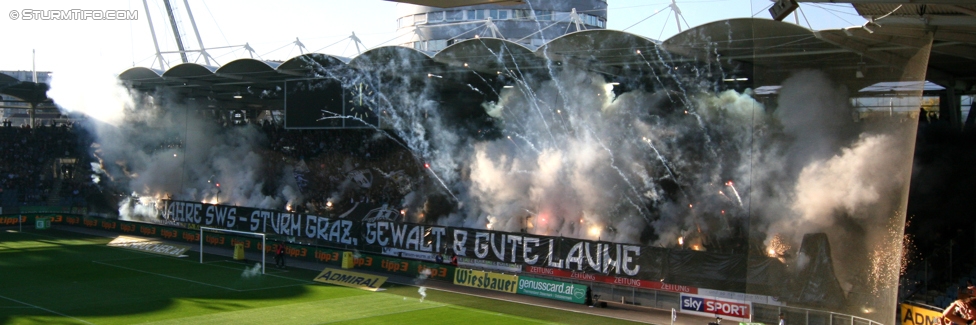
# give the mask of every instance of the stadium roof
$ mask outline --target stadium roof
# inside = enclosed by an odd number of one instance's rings
[[[39,104],[44,103],[50,104],[51,102],[46,95],[46,91],[50,88],[46,83],[23,82],[16,78],[6,74],[0,73],[0,95],[5,95],[15,97],[27,103]]]
[[[851,89],[861,89],[881,81],[919,80],[927,78],[945,87],[952,80],[976,79],[976,52],[960,53],[956,56],[935,53],[935,48],[950,50],[962,44],[966,36],[952,33],[944,29],[934,49],[927,76],[924,67],[906,67],[906,62],[926,50],[925,30],[916,28],[908,37],[893,36],[910,30],[897,26],[867,27],[814,31],[793,24],[764,19],[743,18],[714,22],[692,28],[661,42],[626,32],[610,30],[588,30],[571,33],[555,39],[533,51],[519,44],[501,39],[479,38],[458,42],[431,56],[424,52],[400,46],[387,46],[372,49],[350,59],[321,54],[306,54],[283,61],[264,61],[252,59],[238,59],[218,68],[191,63],[180,64],[164,71],[138,67],[124,71],[118,78],[136,89],[149,91],[160,87],[183,93],[190,98],[208,98],[221,108],[238,109],[281,109],[282,101],[261,97],[265,90],[279,87],[284,81],[324,76],[322,69],[353,69],[407,72],[416,77],[435,75],[463,75],[475,71],[493,74],[503,69],[540,70],[566,62],[581,62],[580,66],[612,78],[648,80],[674,74],[660,70],[662,66],[676,66],[691,62],[720,62],[722,75],[748,81],[748,87],[775,86],[795,71],[803,69],[824,70]],[[956,59],[964,59],[973,64],[962,66]],[[957,43],[943,44],[954,37]],[[930,78],[934,75],[948,78]],[[854,78],[855,73],[864,77]]]
[[[16,78],[3,73],[0,73],[0,88],[2,88],[18,82],[20,81]]]
[[[863,26],[846,29],[854,35],[842,38],[836,37],[840,46],[857,51],[879,44],[890,47],[912,42],[928,33],[932,34],[933,40],[926,78],[943,86],[956,87],[962,91],[973,92],[976,85],[976,4],[970,0],[797,0],[812,3],[822,2],[839,3],[850,3],[859,14],[871,21]]]
[[[492,4],[497,5],[507,5],[524,4],[524,0],[388,0],[386,1],[405,3],[425,6],[446,8],[455,7]]]

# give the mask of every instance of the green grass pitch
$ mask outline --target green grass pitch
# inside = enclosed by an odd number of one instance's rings
[[[289,268],[285,271],[268,267],[266,275],[247,278],[241,276],[247,266],[215,256],[204,256],[208,263],[200,264],[197,252],[189,252],[186,258],[170,257],[105,246],[111,239],[56,230],[26,231],[0,230],[0,324],[355,324],[533,324],[542,323],[597,324],[628,323],[620,320],[445,292],[430,290],[422,303],[416,287],[388,284],[385,291],[375,292],[311,282],[318,271]]]

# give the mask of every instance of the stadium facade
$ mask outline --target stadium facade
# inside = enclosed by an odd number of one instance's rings
[[[532,49],[536,49],[551,40],[568,33],[584,30],[605,29],[607,20],[607,0],[584,0],[552,1],[533,0],[515,5],[490,4],[449,8],[430,7],[398,3],[397,12],[398,33],[411,35],[410,39],[400,45],[431,53],[440,51],[449,46],[467,39],[482,37],[505,39]]]

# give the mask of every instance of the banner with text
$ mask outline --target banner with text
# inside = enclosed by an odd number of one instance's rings
[[[750,265],[766,261],[766,257],[748,257],[744,254],[728,254],[569,238],[468,228],[405,223],[399,210],[366,203],[358,203],[343,211],[327,211],[324,216],[318,215],[181,201],[164,200],[156,207],[159,224],[178,224],[189,228],[204,226],[285,236],[307,244],[350,249],[398,258],[431,262],[437,261],[437,256],[457,255],[459,264],[468,268],[512,272],[523,270],[559,270],[573,275],[586,276],[585,280],[642,288],[695,294],[695,286],[735,292],[744,291]],[[766,287],[777,288],[779,284],[766,281]],[[784,278],[767,274],[766,278]]]
[[[641,265],[642,246],[557,237],[510,233],[498,231],[404,223],[396,221],[400,216],[398,210],[359,204],[335,217],[331,217],[231,206],[215,205],[193,202],[163,200],[157,211],[160,221],[254,232],[311,239],[330,244],[354,246],[362,250],[397,257],[433,261],[437,254],[455,254],[461,258],[484,261],[489,263],[470,263],[514,270],[526,265],[628,277],[659,277],[662,265]],[[649,262],[660,263],[658,259],[648,259]]]
[[[454,284],[459,285],[478,288],[512,293],[516,293],[517,289],[517,281],[518,277],[516,275],[502,274],[475,270],[459,268],[455,270]]]
[[[583,285],[543,279],[523,276],[519,276],[518,281],[517,293],[521,294],[581,304],[585,304],[586,296],[587,286]]]

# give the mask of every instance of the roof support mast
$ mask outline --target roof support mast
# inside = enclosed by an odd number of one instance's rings
[[[166,70],[165,63],[161,54],[154,28],[151,18],[151,15],[148,7],[147,0],[143,0],[145,10],[147,19],[154,44],[156,52],[157,59],[159,62],[160,70]]]
[[[174,35],[183,63],[188,63],[188,61],[183,43],[182,42],[180,34],[173,10],[169,0],[163,0],[165,7],[167,11],[174,34]]]
[[[196,25],[195,20],[193,16],[189,5],[187,0],[183,0],[184,4],[191,23],[191,25],[196,36],[201,53],[206,63],[209,67],[211,65],[210,60],[210,55],[206,51]]]
[[[675,0],[670,1],[672,2],[670,6],[675,16],[676,23],[677,25],[677,29],[679,33],[683,31],[682,30],[681,21],[684,21],[686,26],[690,27],[690,26],[684,18],[683,15],[678,7]]]

